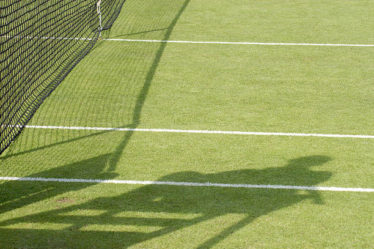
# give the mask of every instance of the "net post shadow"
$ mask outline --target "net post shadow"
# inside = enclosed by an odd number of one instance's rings
[[[132,124],[125,127],[132,128],[137,128],[141,121],[141,116],[143,107],[147,97],[149,90],[157,69],[165,50],[167,43],[160,43],[160,46],[157,51],[154,59],[148,71],[142,88],[137,98],[133,112],[132,119]],[[114,171],[122,154],[134,133],[134,131],[128,131],[124,137],[122,141],[117,147],[110,158],[108,169],[108,171]],[[185,0],[182,5],[178,12],[173,19],[168,27],[163,29],[167,30],[164,36],[163,35],[163,40],[168,40],[170,37],[178,21],[187,7],[191,0]]]

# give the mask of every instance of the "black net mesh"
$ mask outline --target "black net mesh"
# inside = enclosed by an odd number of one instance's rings
[[[109,29],[117,17],[125,0],[101,0],[100,5],[102,26],[100,23],[100,17],[97,6],[99,0],[1,0],[0,5],[0,61],[1,65],[0,70],[0,154],[5,150],[21,131],[43,101],[51,93],[73,68],[92,48],[98,39],[102,29]]]

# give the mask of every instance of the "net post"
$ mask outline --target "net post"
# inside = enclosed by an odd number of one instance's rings
[[[101,33],[103,29],[102,25],[102,21],[101,6],[101,0],[98,0],[97,5],[96,3],[97,9],[97,13],[99,17],[99,29],[98,27],[99,33],[99,37],[101,37]]]

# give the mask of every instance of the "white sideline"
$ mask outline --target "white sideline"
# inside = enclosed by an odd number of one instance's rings
[[[342,47],[374,47],[374,44],[342,44],[320,43],[287,43],[265,42],[235,42],[213,41],[193,41],[171,40],[156,40],[130,39],[109,38],[103,40],[112,41],[133,42],[137,42],[160,43],[171,43],[194,44],[201,44],[234,45],[252,45],[275,46],[321,46]]]
[[[191,130],[169,129],[157,129],[135,128],[121,128],[99,127],[83,127],[75,126],[71,127],[67,126],[46,126],[30,125],[26,125],[25,128],[40,129],[49,129],[72,130],[83,130],[106,131],[126,131],[145,132],[168,133],[184,133],[207,134],[235,135],[267,136],[277,136],[300,137],[316,137],[339,138],[351,138],[370,139],[374,139],[374,135],[360,135],[338,134],[327,134],[305,133],[296,133],[274,132],[263,132],[229,131],[205,130]]]
[[[114,184],[137,185],[163,185],[176,186],[199,187],[210,187],[233,188],[260,189],[267,189],[298,190],[321,191],[344,192],[361,192],[374,193],[374,189],[368,188],[356,188],[334,187],[305,186],[278,185],[268,185],[246,184],[235,184],[213,183],[207,182],[203,183],[191,182],[182,182],[160,181],[147,181],[125,180],[115,180],[93,179],[78,179],[56,178],[27,177],[0,177],[0,180],[5,181],[20,181],[43,182],[51,182],[74,183],[97,183]]]
[[[332,43],[295,43],[273,42],[237,42],[215,41],[194,41],[172,40],[163,40],[141,39],[130,39],[112,38],[102,39],[108,41],[131,42],[136,42],[159,43],[169,43],[192,44],[205,44],[228,45],[249,45],[272,46],[317,46],[340,47],[374,47],[374,44],[342,44],[336,43],[338,44]],[[64,40],[72,40],[89,41],[93,38],[87,38],[81,37],[83,38],[71,37],[40,37],[34,36],[36,37],[28,36],[23,37],[21,36],[13,36],[15,37],[7,36],[1,36],[1,38],[9,38],[32,39],[41,39]]]

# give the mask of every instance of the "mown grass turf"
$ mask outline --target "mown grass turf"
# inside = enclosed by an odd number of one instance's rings
[[[142,187],[77,184],[67,185],[38,183],[11,183],[4,184],[9,190],[6,196],[8,202],[2,203],[2,209],[9,215],[0,219],[1,229],[0,236],[3,248],[21,247],[25,248],[124,248],[128,247],[141,248],[163,248],[167,247],[190,248],[252,248],[300,248],[370,248],[373,233],[372,224],[373,203],[371,194],[323,193],[315,193],[276,190],[272,191],[264,190],[217,189],[153,186]],[[18,200],[20,192],[34,195]],[[183,173],[179,173],[181,179],[192,177]]]
[[[225,130],[352,134],[372,134],[373,108],[374,48],[316,47],[277,47],[115,42],[101,41],[45,102],[30,122],[34,125],[47,125]],[[0,248],[296,248],[370,248],[374,241],[374,195],[370,193],[346,193],[285,190],[256,190],[160,186],[144,186],[67,183],[5,182],[0,184]],[[66,178],[145,180],[352,187],[373,188],[374,142],[369,139],[310,138],[302,137],[266,137],[219,135],[25,129],[21,136],[0,158],[0,176],[20,176]],[[254,1],[234,0],[221,2],[192,0],[138,1],[128,0],[114,27],[105,37],[120,38],[283,42],[373,43],[372,18],[373,1]]]

